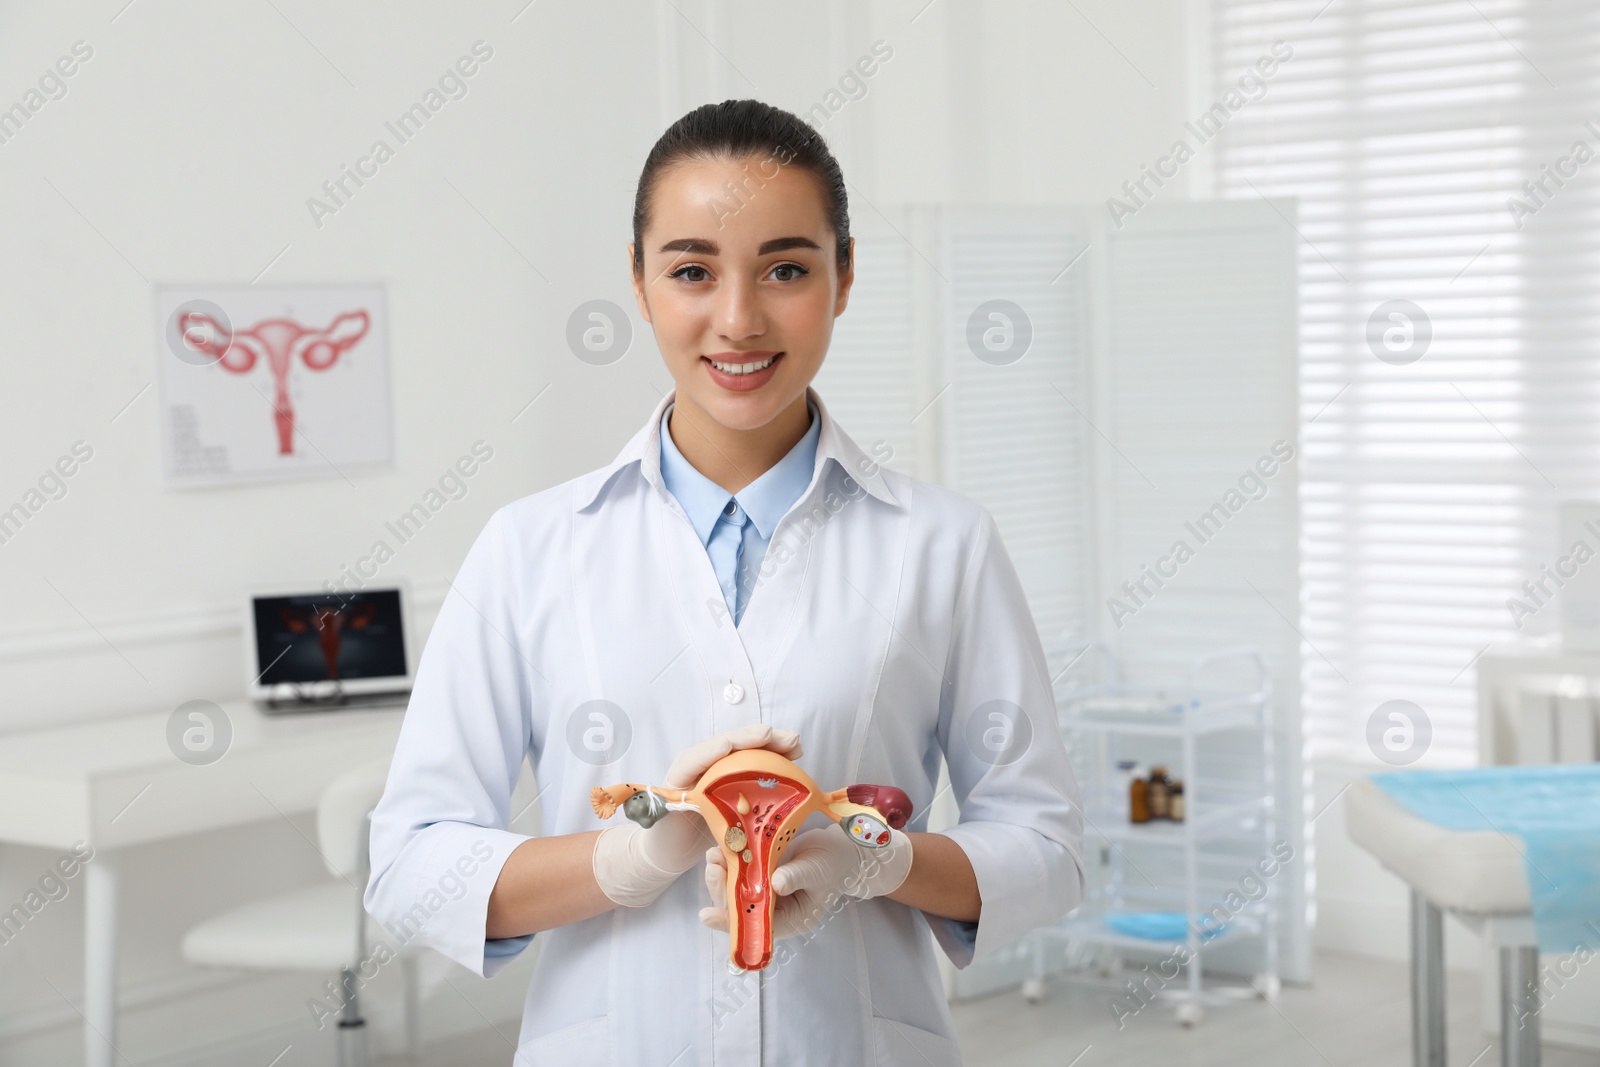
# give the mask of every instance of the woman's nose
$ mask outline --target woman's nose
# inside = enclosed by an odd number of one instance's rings
[[[737,341],[759,336],[765,332],[765,322],[756,285],[752,281],[734,280],[724,285],[719,294],[719,305],[714,319],[718,333],[730,341]]]

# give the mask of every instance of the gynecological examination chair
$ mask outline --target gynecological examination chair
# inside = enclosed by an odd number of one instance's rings
[[[1411,902],[1411,954],[1414,1064],[1418,1067],[1443,1067],[1446,1063],[1443,915],[1449,911],[1499,949],[1502,1067],[1539,1067],[1540,1055],[1538,998],[1531,988],[1537,977],[1539,957],[1531,915],[1530,893],[1522,852],[1514,836],[1492,830],[1466,831],[1447,829],[1413,815],[1369,778],[1355,780],[1347,790],[1346,825],[1350,837],[1408,884]]]

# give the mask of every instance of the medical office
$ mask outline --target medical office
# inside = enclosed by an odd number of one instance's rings
[[[879,1062],[1070,1063],[1600,1064],[1600,900],[1587,899],[1600,671],[1600,491],[1595,434],[1596,15],[1579,4],[1397,0],[934,0],[795,8],[711,0],[480,0],[458,5],[0,1],[0,245],[4,471],[0,504],[0,1064],[512,1063],[543,932],[488,979],[366,917],[367,816],[383,786],[421,658],[473,546],[503,507],[609,465],[674,388],[625,262],[641,165],[665,129],[701,104],[752,98],[790,111],[825,140],[846,176],[856,280],[814,387],[866,465],[961,493],[993,516],[1037,631],[1053,708],[1030,725],[1062,733],[1082,820],[1082,903],[962,967],[933,947],[954,1039],[928,1031]],[[501,829],[532,837],[622,772],[551,790],[523,763]],[[946,765],[907,826],[934,833],[962,819]],[[773,173],[757,161],[707,218],[735,222]],[[716,1018],[749,1003],[736,988],[701,1005]],[[821,525],[879,506],[863,492]]]

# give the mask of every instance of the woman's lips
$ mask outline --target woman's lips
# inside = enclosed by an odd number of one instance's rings
[[[755,390],[770,381],[783,357],[783,352],[771,353],[717,353],[717,362],[728,363],[759,363],[771,357],[772,362],[764,369],[748,373],[729,373],[718,369],[712,362],[712,357],[702,356],[701,360],[714,382],[727,390],[740,392]]]

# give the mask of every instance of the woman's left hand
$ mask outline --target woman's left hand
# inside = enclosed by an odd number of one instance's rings
[[[864,899],[893,893],[905,881],[912,864],[912,844],[910,838],[899,830],[890,829],[891,841],[886,847],[874,849],[858,845],[834,825],[806,831],[795,838],[770,880],[777,897],[774,909],[773,935],[776,940],[811,932],[821,926],[829,913],[844,896]],[[713,847],[706,852],[706,885],[715,906],[701,909],[700,921],[711,929],[729,930],[726,897],[727,870],[721,847]]]

